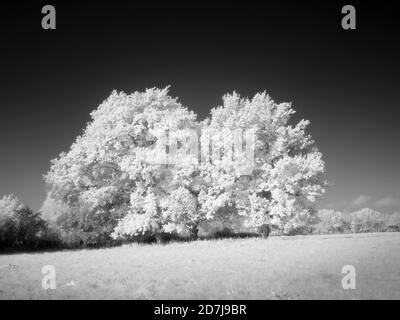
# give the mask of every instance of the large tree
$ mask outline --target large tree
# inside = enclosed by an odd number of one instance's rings
[[[275,103],[265,92],[257,94],[251,99],[242,98],[236,93],[225,95],[222,106],[212,109],[209,123],[203,131],[203,140],[211,139],[214,146],[219,149],[217,156],[202,165],[202,173],[210,188],[199,198],[200,206],[207,211],[217,211],[227,206],[231,207],[232,211],[245,217],[248,226],[257,228],[265,224],[274,224],[284,232],[289,233],[314,214],[313,203],[325,190],[324,165],[321,155],[310,136],[305,131],[310,121],[302,120],[294,126],[290,124],[291,117],[295,112],[289,103]],[[241,151],[243,141],[244,148],[244,152]]]
[[[288,103],[277,104],[264,93],[255,95],[253,99],[244,99],[235,93],[224,97],[222,106],[212,110],[210,119],[200,122],[195,121],[197,116],[168,95],[168,88],[148,90],[131,94],[113,92],[91,115],[92,120],[67,153],[63,153],[52,162],[52,167],[45,177],[50,192],[43,208],[57,208],[58,213],[53,220],[66,232],[79,230],[84,235],[93,234],[92,241],[111,236],[118,237],[150,233],[157,234],[176,230],[183,226],[190,230],[192,236],[196,239],[199,226],[204,222],[219,218],[230,219],[234,215],[244,217],[250,227],[258,227],[266,223],[274,223],[287,230],[293,229],[300,220],[312,214],[312,203],[324,190],[324,164],[318,151],[310,137],[305,132],[308,122],[303,120],[293,127],[288,123],[294,111]]]
[[[171,173],[168,157],[166,138],[178,140],[176,135],[184,135],[186,129],[196,129],[196,115],[185,108],[173,98],[168,95],[168,88],[162,89],[149,89],[144,92],[136,92],[129,95],[114,91],[109,98],[91,113],[92,120],[67,153],[63,153],[52,162],[51,168],[45,178],[49,188],[49,198],[56,203],[62,202],[72,209],[63,212],[57,219],[62,225],[62,229],[74,231],[78,228],[84,234],[93,233],[93,242],[99,237],[109,236],[116,226],[115,235],[134,235],[148,232],[157,233],[163,231],[164,219],[160,205],[161,200],[167,196],[172,182],[169,178]]]

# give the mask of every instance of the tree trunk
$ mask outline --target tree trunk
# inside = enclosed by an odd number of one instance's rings
[[[155,236],[157,244],[163,244],[164,241],[163,236],[162,234],[156,234]]]
[[[259,234],[261,234],[263,238],[268,238],[269,235],[271,230],[270,226],[268,224],[264,224],[259,227]]]
[[[199,231],[197,226],[193,226],[189,228],[190,234],[190,240],[197,240],[198,238],[198,231]]]

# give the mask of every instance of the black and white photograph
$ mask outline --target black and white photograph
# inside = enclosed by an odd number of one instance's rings
[[[400,300],[400,12],[393,1],[290,1],[239,2],[227,1],[81,1],[14,1],[0,4],[0,300],[128,300],[138,304],[152,301],[144,318],[169,319],[211,317],[244,319],[253,313],[250,301],[291,300]]]

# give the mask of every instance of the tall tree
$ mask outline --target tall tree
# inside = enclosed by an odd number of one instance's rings
[[[72,210],[59,217],[59,221],[64,221],[65,229],[79,229],[86,233],[93,232],[94,242],[98,236],[110,235],[114,228],[116,235],[131,235],[148,232],[162,232],[163,223],[160,202],[168,193],[170,184],[168,178],[171,174],[169,169],[166,137],[172,138],[176,135],[183,134],[184,130],[196,127],[196,115],[185,108],[173,98],[168,95],[168,88],[164,89],[149,89],[144,92],[136,92],[129,95],[114,91],[109,98],[91,113],[92,120],[67,153],[63,153],[56,159],[52,161],[51,169],[45,177],[49,190],[50,198],[67,204]]]
[[[215,147],[219,149],[213,159],[203,164],[202,172],[210,187],[207,192],[201,195],[199,201],[203,210],[216,211],[226,206],[234,207],[238,215],[246,217],[247,225],[256,228],[266,224],[274,224],[285,232],[289,232],[297,227],[314,213],[313,204],[317,197],[325,192],[324,163],[321,155],[310,136],[305,131],[310,121],[302,120],[293,127],[290,123],[291,117],[295,112],[289,103],[275,103],[265,92],[256,94],[251,100],[242,98],[236,93],[225,95],[222,106],[212,109],[209,123],[203,132],[203,140],[211,136]],[[246,144],[247,152],[242,152],[242,140]]]

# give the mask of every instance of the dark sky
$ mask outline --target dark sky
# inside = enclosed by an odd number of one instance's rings
[[[265,89],[277,102],[290,101],[297,112],[297,117],[311,120],[310,132],[324,155],[329,179],[333,186],[320,206],[344,209],[370,207],[389,212],[400,211],[399,110],[400,75],[399,12],[387,1],[354,3],[357,14],[357,30],[341,29],[341,7],[349,3],[330,1],[328,5],[309,1],[277,1],[260,4],[247,1],[238,4],[217,1],[192,3],[167,1],[145,5],[132,2],[71,1],[25,2],[19,1],[12,5],[1,4],[0,41],[1,45],[0,60],[1,113],[0,120],[0,195],[14,193],[25,203],[38,210],[45,196],[45,187],[42,176],[49,169],[50,161],[62,151],[66,151],[89,120],[89,112],[95,108],[115,89],[127,92],[171,85],[171,94],[178,97],[183,104],[197,112],[200,118],[207,116],[210,108],[220,104],[222,95],[234,90],[247,97]],[[41,29],[41,7],[46,4],[55,5],[57,12],[57,30]]]

